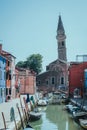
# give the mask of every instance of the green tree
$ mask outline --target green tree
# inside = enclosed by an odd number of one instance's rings
[[[23,68],[24,68],[24,62],[23,61],[19,61],[16,65],[16,67]]]
[[[28,57],[27,56],[27,60],[23,62],[24,61],[19,61],[16,65],[16,67],[20,67],[19,68],[21,67],[22,68],[29,68],[31,70],[35,71],[37,75],[38,74],[42,71],[42,57],[43,59],[42,55],[38,54],[33,54],[31,55]]]
[[[27,67],[28,67],[33,70],[38,74],[42,71],[42,59],[43,57],[39,54],[34,54],[30,55],[27,59]]]

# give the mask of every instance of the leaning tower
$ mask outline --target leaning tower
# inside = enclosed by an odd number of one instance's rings
[[[65,32],[61,18],[60,14],[59,17],[57,30],[57,36],[56,36],[58,48],[57,50],[58,52],[58,59],[62,60],[63,61],[67,62],[66,49],[66,41],[65,43],[66,37]]]

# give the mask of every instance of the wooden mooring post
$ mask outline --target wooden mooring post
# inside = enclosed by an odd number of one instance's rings
[[[4,130],[6,130],[6,123],[3,111],[2,113],[2,115],[4,126]]]

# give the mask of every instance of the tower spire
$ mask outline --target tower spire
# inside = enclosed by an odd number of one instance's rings
[[[61,18],[61,15],[59,15],[59,18],[57,30],[57,35],[58,35],[61,34],[59,35],[65,34],[65,32]]]

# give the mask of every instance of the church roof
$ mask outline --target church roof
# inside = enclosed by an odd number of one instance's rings
[[[48,64],[51,65],[49,64],[53,64],[60,63],[67,64],[67,62],[63,60],[59,59],[56,60]]]

